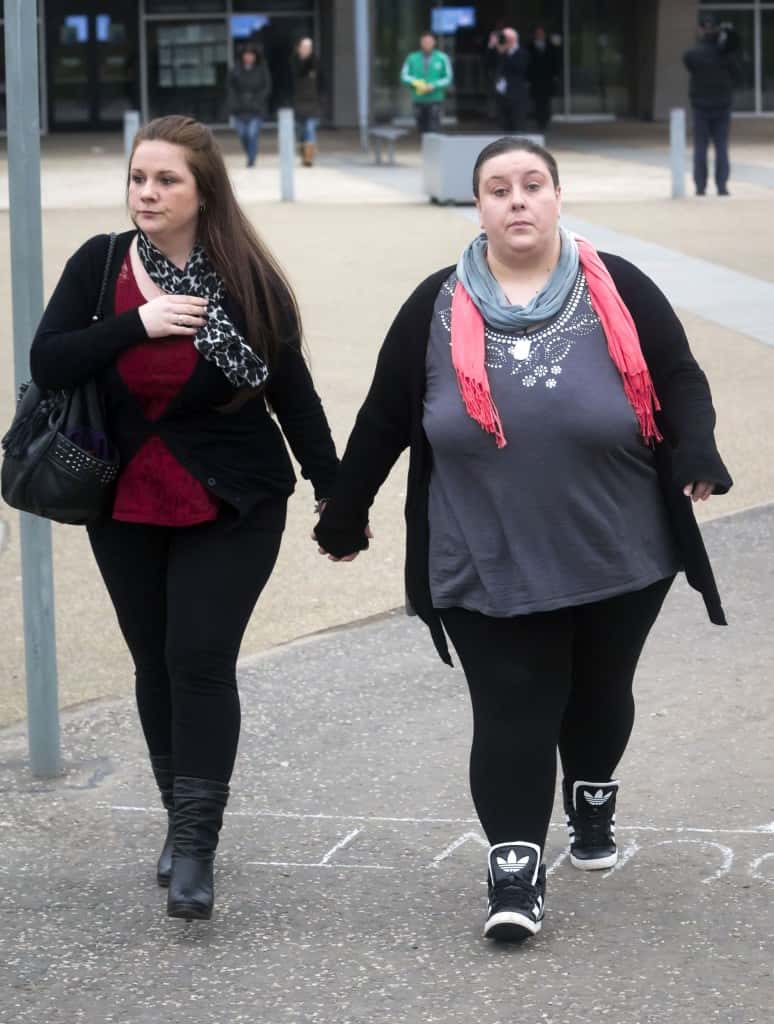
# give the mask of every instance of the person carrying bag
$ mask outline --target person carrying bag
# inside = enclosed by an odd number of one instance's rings
[[[92,377],[68,390],[42,390],[32,380],[22,385],[16,412],[10,428],[2,439],[4,455],[1,478],[2,499],[13,508],[66,524],[83,525],[99,518],[111,498],[120,463],[116,448],[108,438],[103,404],[96,380]],[[103,304],[115,246],[115,234],[111,234],[97,303],[92,322],[103,320]]]

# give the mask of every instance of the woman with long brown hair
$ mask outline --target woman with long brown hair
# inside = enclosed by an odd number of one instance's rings
[[[209,129],[188,117],[169,116],[150,121],[136,136],[129,165],[126,199],[135,230],[117,235],[113,252],[106,234],[89,239],[69,260],[43,315],[31,351],[32,378],[43,388],[67,388],[96,375],[105,401],[111,435],[121,454],[121,468],[110,515],[89,527],[89,539],[135,665],[139,716],[170,825],[156,873],[159,884],[167,887],[169,916],[208,919],[213,908],[213,862],[238,744],[240,714],[235,665],[245,627],[276,560],[295,477],[283,439],[283,432],[319,500],[328,495],[338,468],[329,426],[301,352],[301,322],[291,287],[237,204],[221,155]],[[108,266],[105,320],[91,322],[107,260]]]

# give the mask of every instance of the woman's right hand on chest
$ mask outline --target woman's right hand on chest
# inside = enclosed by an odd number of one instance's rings
[[[138,311],[146,332],[149,338],[161,338],[173,335],[178,336],[194,336],[206,321],[208,300],[195,296],[187,296],[163,294],[140,306]]]

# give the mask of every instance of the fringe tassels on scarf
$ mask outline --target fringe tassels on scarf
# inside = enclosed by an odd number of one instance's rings
[[[660,406],[647,365],[643,356],[635,324],[620,296],[609,272],[591,243],[576,236],[580,259],[588,287],[591,303],[601,322],[611,359],[620,373],[626,396],[637,418],[644,443],[652,446],[663,439],[654,419]],[[504,447],[506,442],[499,414],[491,394],[485,364],[485,326],[481,314],[462,284],[458,281],[452,298],[451,332],[452,359],[462,397],[468,414],[486,431],[494,435],[498,448]]]
[[[486,431],[493,434],[498,448],[503,448],[506,444],[500,416],[491,394],[485,368],[485,341],[483,320],[464,287],[458,283],[453,294],[451,316],[452,359],[460,391],[468,415]]]

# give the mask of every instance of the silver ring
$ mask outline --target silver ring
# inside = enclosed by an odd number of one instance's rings
[[[177,318],[177,324],[178,326],[182,326],[183,324],[183,320],[182,316]]]

